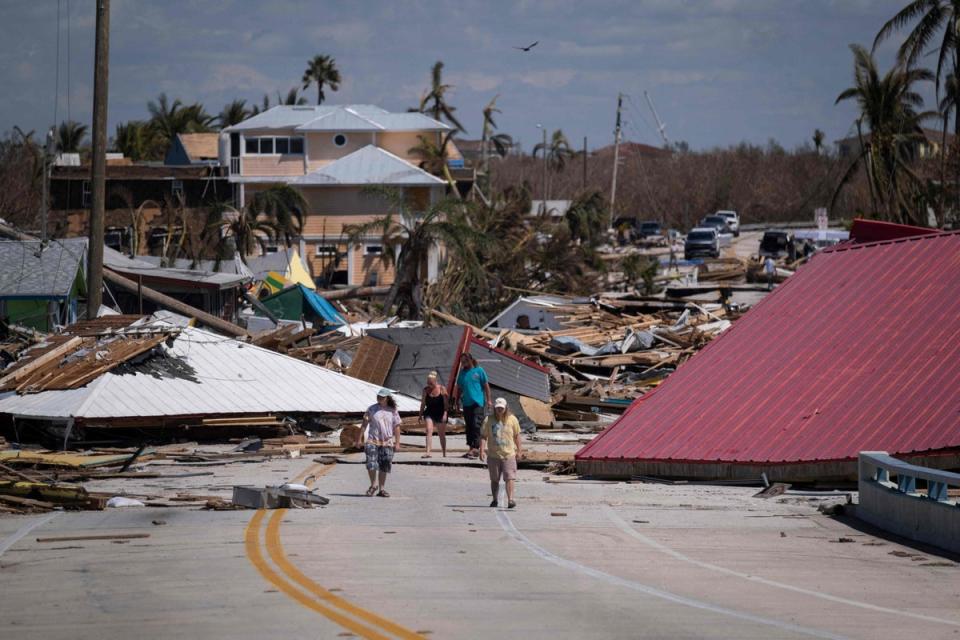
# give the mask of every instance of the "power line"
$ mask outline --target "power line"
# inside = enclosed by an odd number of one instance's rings
[[[61,8],[62,0],[57,0],[57,7],[56,42],[55,49],[56,53],[55,70],[55,84],[54,101],[53,123],[56,125],[58,114],[59,93],[60,59],[60,39],[61,17]]]
[[[66,56],[66,72],[67,88],[66,103],[67,121],[71,121],[71,101],[72,97],[71,86],[71,31],[70,24],[71,20],[70,9],[70,0],[66,0],[67,13],[66,20],[66,41],[67,45]]]

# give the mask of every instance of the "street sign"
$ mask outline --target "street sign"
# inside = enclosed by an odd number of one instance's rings
[[[826,231],[828,227],[828,214],[826,208],[823,207],[815,209],[815,220],[818,230]]]

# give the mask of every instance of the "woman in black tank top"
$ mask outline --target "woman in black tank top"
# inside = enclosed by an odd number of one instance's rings
[[[446,430],[448,402],[446,389],[438,381],[438,375],[436,371],[431,371],[427,378],[427,384],[423,390],[419,415],[420,421],[426,423],[426,451],[422,458],[431,458],[433,430],[436,425],[440,441],[443,457],[446,457]]]

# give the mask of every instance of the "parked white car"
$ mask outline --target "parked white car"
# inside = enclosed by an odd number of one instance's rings
[[[740,233],[740,221],[738,213],[732,210],[717,210],[714,215],[722,216],[727,219],[727,225],[736,237],[739,237]]]

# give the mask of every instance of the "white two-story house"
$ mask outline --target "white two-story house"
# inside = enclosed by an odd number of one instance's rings
[[[387,203],[363,190],[367,187],[380,186],[399,189],[415,210],[443,198],[446,182],[416,166],[421,159],[410,151],[421,143],[421,135],[439,143],[448,126],[420,113],[392,113],[371,105],[321,105],[317,106],[277,106],[222,131],[220,141],[220,162],[229,168],[229,181],[234,185],[236,201],[242,208],[256,191],[281,182],[299,189],[309,206],[303,227],[302,252],[315,280],[331,270],[327,268],[340,256],[332,278],[334,284],[364,285],[393,283],[393,269],[385,267],[381,255],[384,250],[379,232],[364,236],[361,244],[348,246],[342,232],[346,225],[366,223],[389,212]],[[429,277],[436,277],[437,259],[432,259]]]

